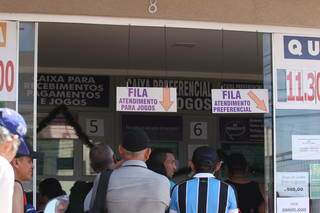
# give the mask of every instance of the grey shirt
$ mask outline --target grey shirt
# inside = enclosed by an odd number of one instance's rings
[[[107,203],[108,213],[164,213],[170,202],[170,184],[168,179],[164,176],[147,169],[145,162],[137,160],[130,160],[123,163],[121,167],[113,171],[110,177],[106,201]],[[94,185],[92,190],[93,194],[90,204],[92,206],[99,181],[100,175],[98,175],[94,181]]]

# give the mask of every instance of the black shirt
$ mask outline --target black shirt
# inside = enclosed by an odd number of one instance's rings
[[[241,211],[241,213],[258,213],[258,209],[259,205],[263,202],[263,198],[259,189],[259,184],[256,182],[252,181],[248,183],[243,184],[237,183],[235,183],[230,180],[226,180],[225,182],[228,183],[233,186],[237,194],[238,206]]]

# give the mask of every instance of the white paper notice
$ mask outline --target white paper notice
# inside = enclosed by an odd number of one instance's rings
[[[277,213],[309,213],[309,198],[307,197],[301,197],[297,198],[277,198]]]
[[[295,160],[320,160],[320,135],[292,135],[292,159]]]
[[[308,197],[309,191],[309,176],[308,172],[278,172],[277,175],[277,192],[280,197]]]

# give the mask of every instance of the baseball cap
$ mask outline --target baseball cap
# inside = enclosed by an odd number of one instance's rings
[[[11,109],[7,108],[0,108],[0,126],[2,126],[6,128],[11,134],[18,135],[19,139],[22,142],[20,143],[24,143],[24,137],[26,134],[27,130],[27,126],[23,117],[17,112]]]
[[[15,157],[17,158],[20,157],[26,156],[30,157],[34,159],[38,157],[38,156],[37,152],[34,152],[30,145],[27,141],[26,137],[25,136],[23,142],[21,142],[18,149]]]
[[[149,144],[150,140],[147,134],[143,130],[139,129],[134,129],[136,130],[130,130],[125,133],[123,139],[122,144],[123,148],[124,148],[129,151],[136,152],[140,151],[149,147]]]
[[[193,152],[192,161],[194,164],[206,166],[213,166],[219,159],[219,158],[216,151],[212,148],[207,146],[203,146],[199,147]]]

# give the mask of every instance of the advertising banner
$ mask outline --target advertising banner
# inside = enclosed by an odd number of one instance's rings
[[[274,72],[273,79],[276,89],[276,94],[275,104],[277,109],[320,109],[320,37],[312,37],[292,35],[274,34],[273,37],[273,54]]]
[[[266,89],[213,89],[211,93],[212,93],[212,113],[216,114],[217,113],[269,113],[268,90]]]
[[[0,21],[0,101],[16,101],[17,97],[18,77],[17,52],[17,22],[8,22]]]
[[[176,88],[159,88],[151,87],[153,88],[143,87],[117,87],[117,103],[116,105],[117,111],[143,112],[177,112],[177,107]]]

